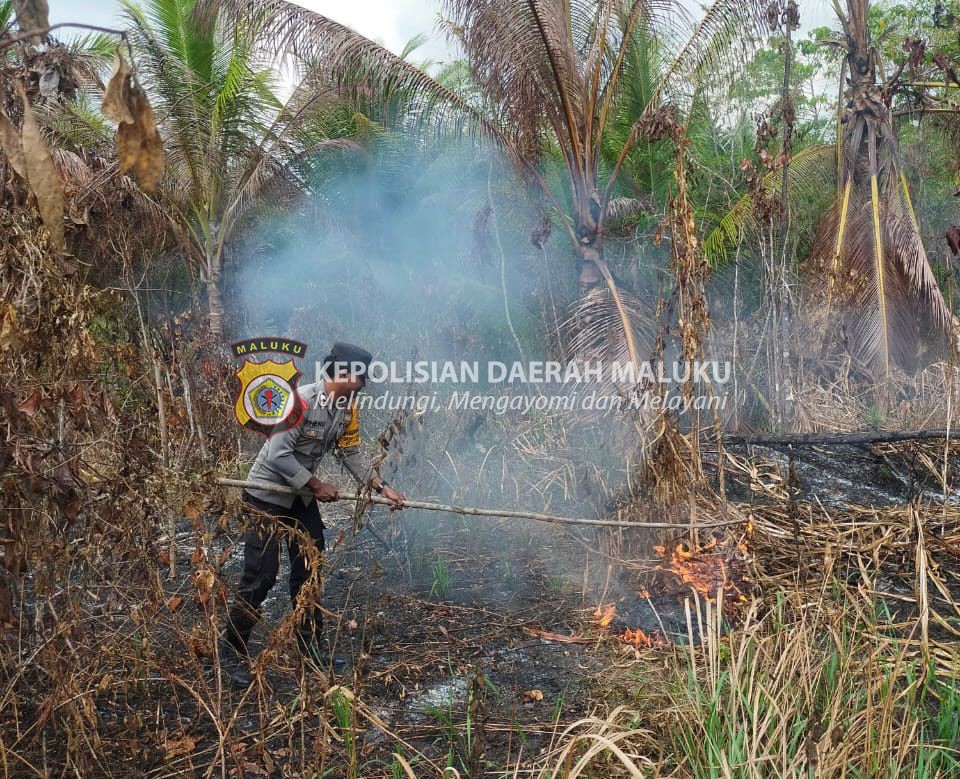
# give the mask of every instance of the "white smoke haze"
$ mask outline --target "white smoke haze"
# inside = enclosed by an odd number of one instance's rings
[[[322,167],[315,194],[292,213],[263,219],[244,241],[232,286],[235,310],[244,312],[233,335],[276,333],[310,344],[301,368],[309,381],[334,340],[358,343],[384,363],[445,362],[513,365],[566,360],[569,355],[549,351],[576,295],[573,254],[566,234],[556,225],[543,251],[532,245],[529,233],[537,218],[531,200],[499,152],[467,143],[432,143],[429,150],[395,139],[376,144],[369,158],[342,157]],[[415,380],[408,386],[389,385],[390,393],[410,398],[405,409],[422,415],[425,427],[437,431],[423,481],[447,486],[433,497],[449,497],[463,481],[443,472],[457,456],[490,460],[490,451],[508,452],[519,461],[505,463],[499,476],[486,486],[520,507],[541,511],[547,503],[591,516],[605,510],[605,501],[621,493],[627,482],[626,465],[644,442],[637,439],[635,411],[625,414],[612,402],[589,408],[538,408],[528,399],[543,394],[611,395],[609,386],[578,382],[547,390],[531,382],[491,382],[483,369],[475,391],[503,395],[493,408],[447,408],[450,387]],[[653,302],[671,287],[665,271],[669,244],[657,247],[639,236],[607,237],[607,255],[632,293]],[[511,481],[538,481],[529,453],[542,446],[548,456],[532,458],[542,467],[561,468],[569,461],[566,478],[546,477],[557,488],[547,495],[531,489],[503,492],[503,469],[512,471]],[[375,442],[390,419],[390,404],[363,416],[364,439]],[[668,338],[662,364],[682,364],[677,344]],[[626,399],[637,384],[620,375],[613,390]],[[585,469],[606,489],[583,489]],[[443,408],[434,409],[428,397],[442,389]],[[375,396],[387,389],[368,382],[367,391]],[[472,480],[476,491],[484,487],[486,477]],[[401,479],[411,480],[409,465]],[[541,439],[529,439],[531,427]]]
[[[234,310],[243,312],[231,335],[280,334],[310,345],[300,368],[309,379],[334,340],[355,342],[383,361],[526,362],[564,359],[547,350],[576,295],[573,254],[566,235],[555,228],[543,252],[529,240],[536,214],[507,163],[488,149],[463,145],[424,155],[412,147],[396,156],[396,147],[331,172],[295,213],[266,219],[245,237],[230,285]],[[396,416],[405,419],[382,469],[383,475],[412,498],[593,517],[610,515],[611,500],[625,491],[639,441],[634,415],[530,407],[514,410],[426,409],[422,400],[404,413],[373,407],[360,415],[365,450],[372,456],[380,454],[379,437]],[[583,553],[552,526],[514,522],[499,526],[531,549],[530,554],[571,584],[582,581]],[[451,517],[407,511],[402,526],[428,544]],[[366,386],[375,401],[383,391],[423,399],[437,390],[436,384],[414,382],[408,385]],[[536,385],[483,382],[475,389],[510,399],[539,393]]]
[[[536,217],[532,202],[501,155],[477,144],[433,144],[429,151],[394,139],[374,147],[369,158],[345,157],[321,165],[315,194],[291,213],[263,216],[237,249],[230,286],[233,310],[243,313],[232,325],[233,337],[274,334],[307,342],[310,348],[300,368],[309,379],[334,340],[357,343],[383,362],[445,361],[512,364],[566,359],[556,346],[576,293],[573,254],[566,235],[556,225],[543,251],[533,246],[529,236]],[[388,391],[413,399],[402,407],[372,404],[360,417],[367,453],[379,454],[379,436],[398,415],[405,425],[385,463],[385,476],[415,498],[588,517],[609,516],[615,500],[634,488],[654,434],[649,428],[656,414],[611,408],[572,409],[511,402],[519,396],[535,397],[547,390],[535,384],[481,384],[476,390],[504,397],[500,407],[435,407],[430,398],[439,388],[432,383],[415,381]],[[723,401],[716,407],[679,407],[681,424],[740,423],[744,395],[768,391],[764,353],[756,338],[764,336],[760,262],[747,256],[712,275],[704,292],[710,305],[711,331],[701,359],[723,366],[732,363],[731,379],[714,389]],[[607,259],[632,294],[654,305],[674,290],[668,266],[669,240],[658,246],[640,234],[606,237]],[[821,345],[795,322],[789,322],[789,360],[794,364],[816,359]],[[554,548],[555,529],[523,530],[545,540],[538,553],[554,558],[560,569],[580,570]],[[668,336],[661,360],[668,366],[682,359],[677,342]],[[668,306],[660,315],[663,321],[642,323],[655,331],[674,321],[675,312]],[[428,530],[450,520],[426,515],[415,520]],[[648,521],[681,507],[654,508],[650,503]],[[369,383],[367,390],[375,398],[388,388]],[[636,385],[622,380],[617,389],[626,395]],[[577,393],[606,390],[577,383]],[[616,322],[610,326],[610,340],[621,338]]]

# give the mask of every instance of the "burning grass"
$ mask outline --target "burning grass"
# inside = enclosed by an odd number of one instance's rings
[[[624,644],[639,648],[649,648],[665,645],[665,640],[662,635],[655,633],[648,636],[641,628],[627,628],[615,637]],[[609,628],[616,616],[615,606],[609,606],[601,612],[599,608],[595,612],[598,628],[605,629]]]
[[[749,551],[744,541],[728,536],[724,538],[713,537],[708,543],[693,547],[689,542],[678,542],[669,553],[666,547],[659,545],[652,547],[661,560],[656,571],[671,574],[678,582],[709,600],[714,600],[721,591],[727,598],[744,603],[747,599],[741,588],[746,587],[747,574],[746,569]]]
[[[727,514],[741,513],[745,535],[706,542],[657,545],[659,573],[687,585],[685,642],[654,645],[660,662],[654,663],[643,638],[633,659],[610,670],[605,683],[608,701],[632,700],[629,718],[613,702],[611,718],[593,719],[595,741],[619,746],[619,753],[636,755],[633,766],[643,766],[642,775],[622,765],[614,748],[588,758],[583,742],[563,755],[571,776],[734,776],[738,777],[877,776],[960,776],[960,650],[960,586],[955,565],[960,549],[960,506],[920,497],[889,506],[848,506],[829,510],[820,503],[801,500],[774,462],[730,456],[733,471],[749,476],[756,502],[724,504]],[[905,452],[937,479],[944,471],[941,444],[879,447],[884,458]],[[607,607],[596,610],[594,618],[614,625],[619,615]],[[729,575],[734,568],[751,573],[749,587]],[[696,513],[709,514],[712,505],[705,500]],[[544,765],[542,777],[557,769],[557,763]],[[568,733],[565,748],[576,740]]]
[[[169,476],[174,504],[151,492],[156,506],[193,515],[179,530],[178,575],[170,579],[169,537],[161,540],[157,521],[144,513],[125,525],[104,507],[102,533],[73,548],[99,565],[75,567],[67,552],[46,559],[46,577],[20,590],[15,631],[4,637],[5,725],[2,756],[14,774],[47,764],[74,765],[83,776],[116,775],[137,766],[159,776],[212,770],[220,775],[308,775],[312,770],[357,777],[418,776],[456,776],[710,776],[718,770],[737,777],[878,775],[890,768],[901,775],[949,776],[960,769],[954,749],[960,710],[956,688],[958,609],[955,559],[960,541],[960,507],[917,500],[902,506],[826,509],[791,492],[776,463],[728,454],[729,471],[755,486],[753,503],[702,496],[662,513],[673,520],[722,517],[739,521],[728,530],[611,532],[620,539],[537,535],[516,522],[489,529],[458,520],[441,526],[407,517],[368,536],[347,567],[356,573],[329,577],[325,602],[335,611],[336,631],[355,659],[353,675],[340,684],[300,669],[291,650],[291,618],[271,613],[256,687],[240,698],[223,685],[212,662],[226,588],[235,580],[237,527],[223,495],[183,502],[182,495],[200,488]],[[579,572],[551,568],[560,549],[621,586],[602,596],[595,575],[578,590]],[[62,533],[52,512],[38,517],[36,543],[57,546]],[[15,667],[13,638],[35,649],[30,665]],[[549,541],[551,553],[535,559],[525,551]],[[939,470],[936,448],[930,447],[928,468]],[[44,588],[55,580],[69,583],[62,590]]]

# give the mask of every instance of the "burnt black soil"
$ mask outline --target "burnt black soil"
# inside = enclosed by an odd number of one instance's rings
[[[789,446],[783,445],[746,446],[742,445],[730,446],[731,451],[776,463],[783,478],[792,478],[796,499],[821,504],[829,508],[842,508],[849,505],[880,507],[900,505],[917,497],[942,499],[942,492],[938,481],[921,460],[921,453],[931,454],[930,442],[905,442],[896,446],[874,445]],[[743,477],[729,476],[727,497],[734,500],[750,501],[756,497]],[[949,477],[950,483],[956,483],[960,463],[952,461]]]
[[[274,641],[290,607],[286,586],[288,563],[284,558],[280,579],[264,605],[264,619],[254,635],[253,652],[277,644],[264,658],[259,683],[250,694],[228,691],[216,699],[231,729],[227,766],[232,776],[310,775],[301,763],[307,754],[330,776],[346,776],[344,765],[353,759],[360,777],[391,776],[392,754],[400,749],[426,776],[435,773],[426,763],[455,766],[464,776],[471,761],[488,774],[533,760],[550,742],[552,734],[589,713],[604,693],[604,675],[628,650],[614,637],[631,627],[682,644],[689,633],[683,601],[689,590],[652,587],[650,598],[643,597],[639,579],[625,576],[613,584],[597,574],[603,558],[586,552],[596,539],[528,523],[418,514],[407,511],[392,520],[382,508],[368,514],[369,525],[354,541],[349,538],[350,516],[328,515],[328,565],[322,600],[331,613],[325,631],[336,651],[350,659],[348,670],[338,677],[302,665],[289,637]],[[894,454],[859,447],[786,450],[768,447],[762,452],[788,474],[792,459],[799,499],[833,505],[897,505],[931,489],[909,452]],[[188,734],[190,751],[162,762],[144,761],[142,776],[201,775],[218,756],[216,732],[195,691],[163,679],[147,679],[164,698],[151,726],[163,729],[167,743]],[[188,630],[203,623],[190,575],[196,531],[183,525],[179,580],[166,585],[169,596],[184,596],[176,619]],[[229,530],[211,539],[210,558],[223,560],[222,580],[228,590],[239,580],[241,554],[236,517],[226,517]],[[340,684],[359,700],[347,713],[354,731],[353,750],[338,725],[328,689]],[[130,718],[130,710],[102,705],[98,713],[105,737]],[[609,629],[600,629],[593,612],[599,604],[617,603],[617,615]],[[744,482],[729,478],[728,498],[762,500]],[[215,669],[210,659],[200,661],[208,689],[214,688]],[[651,535],[649,547],[670,539]],[[668,644],[648,652],[673,652]],[[692,631],[699,632],[694,613]]]
[[[327,618],[324,632],[337,653],[349,660],[348,669],[338,676],[302,668],[292,641],[282,641],[276,657],[263,670],[276,709],[299,697],[304,679],[315,693],[342,683],[385,725],[385,729],[354,713],[360,776],[386,776],[400,737],[413,749],[402,749],[409,758],[415,749],[441,766],[451,764],[463,773],[472,753],[490,771],[536,755],[549,744],[551,735],[589,712],[598,695],[597,680],[623,646],[595,620],[596,594],[583,591],[584,546],[557,532],[548,539],[514,522],[491,522],[483,525],[453,516],[440,520],[408,511],[393,521],[380,509],[369,528],[327,553],[337,563],[325,579],[324,604],[337,618]],[[291,609],[286,587],[288,564],[285,552],[279,580],[264,605],[264,617],[250,644],[255,655]],[[289,750],[285,737],[279,735],[251,747],[254,765],[280,764]],[[238,726],[252,734],[264,729],[264,699],[260,693],[244,702]],[[241,546],[233,535],[224,535],[219,542],[234,545],[224,570],[224,582],[234,586],[240,575]],[[328,543],[334,545],[339,529],[349,524],[349,517],[326,518]],[[332,746],[331,765],[346,757],[341,745]],[[469,743],[465,735],[468,713],[472,735]],[[479,732],[483,747],[470,749]],[[273,760],[264,760],[262,751],[275,753]],[[651,630],[658,624],[650,617],[645,626]],[[179,706],[192,706],[185,695]],[[204,750],[199,744],[194,763]]]

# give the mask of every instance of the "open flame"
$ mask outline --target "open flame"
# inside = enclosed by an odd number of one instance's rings
[[[663,641],[658,635],[648,636],[643,630],[627,628],[624,633],[618,636],[619,640],[629,645],[639,648],[648,648],[662,645]],[[617,614],[615,604],[605,607],[598,606],[594,612],[594,616],[600,628],[608,628]]]
[[[657,636],[649,636],[640,629],[632,629],[628,628],[619,639],[625,643],[640,648],[648,648],[661,645],[663,641]]]
[[[660,573],[649,583],[668,604],[675,600],[682,604],[681,595],[687,595],[690,587],[705,600],[715,603],[719,592],[723,592],[724,608],[735,607],[748,600],[741,588],[749,579],[749,553],[745,541],[729,537],[719,539],[715,537],[702,545],[692,546],[687,543],[679,543],[670,550],[663,546],[653,546],[654,551],[660,559],[652,570]],[[641,629],[629,627],[615,637],[626,645],[641,648],[661,647],[668,643],[666,636],[655,630],[648,634]],[[600,629],[608,630],[618,616],[615,604],[605,605],[601,603],[593,612],[595,623]],[[637,591],[637,598],[650,600],[650,594],[645,588]],[[629,618],[620,617],[617,623],[632,622]]]
[[[687,548],[685,544],[679,544],[669,553],[664,546],[655,546],[654,550],[661,558],[664,564],[660,569],[671,573],[708,600],[715,601],[718,590],[723,589],[725,600],[731,599],[744,603],[746,598],[731,574],[731,565],[744,550],[738,545],[734,549],[728,544],[721,545],[714,539],[706,545],[694,551]]]
[[[594,613],[594,617],[596,618],[598,623],[601,628],[605,628],[609,626],[616,615],[616,609],[613,604],[602,610],[600,606],[597,607]]]

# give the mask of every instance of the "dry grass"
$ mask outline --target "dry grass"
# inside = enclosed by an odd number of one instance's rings
[[[541,776],[809,777],[944,777],[960,775],[960,689],[957,678],[960,656],[954,637],[960,620],[950,589],[952,557],[942,557],[944,548],[957,543],[941,534],[942,513],[929,514],[910,508],[876,516],[851,538],[850,516],[820,522],[816,532],[804,533],[804,560],[809,559],[808,584],[802,585],[796,568],[790,575],[783,550],[767,558],[766,521],[756,520],[754,548],[760,567],[769,562],[772,574],[763,580],[763,595],[728,617],[721,590],[715,603],[693,598],[687,607],[700,618],[688,619],[690,646],[665,653],[638,653],[636,660],[611,672],[609,685],[633,698],[630,713],[619,707],[559,734],[552,751],[539,762]],[[876,590],[877,582],[884,579],[889,587],[896,576],[914,592],[906,595]],[[960,513],[952,510],[947,521],[956,528]],[[646,669],[662,667],[654,683]],[[826,560],[817,554],[837,547]]]
[[[809,375],[797,382],[792,395],[794,417],[790,428],[795,432],[834,431],[838,432],[868,429],[898,430],[943,429],[957,424],[960,398],[960,368],[941,361],[924,369],[914,377],[899,375],[893,391],[883,385],[868,387],[849,373],[849,365],[837,370],[831,380]]]
[[[617,706],[605,717],[591,716],[577,721],[557,733],[545,755],[540,758],[544,767],[530,771],[515,770],[513,776],[536,776],[542,779],[557,777],[574,777],[594,775],[601,770],[608,776],[624,776],[639,779],[653,775],[657,765],[649,756],[658,737],[654,731],[638,727],[639,713],[623,706]]]
[[[5,776],[117,776],[368,775],[357,749],[359,734],[371,728],[383,734],[398,757],[380,773],[395,776],[456,776],[402,740],[358,693],[301,670],[289,653],[296,611],[273,632],[259,661],[257,683],[239,701],[227,691],[214,663],[226,592],[223,572],[239,527],[227,520],[235,508],[206,488],[201,473],[235,468],[236,433],[229,415],[228,371],[197,357],[207,345],[140,324],[139,310],[52,264],[34,222],[13,213],[0,291],[0,423],[4,427],[0,592],[0,771]],[[665,508],[644,508],[664,516],[741,516],[758,588],[746,608],[733,615],[722,602],[691,601],[690,646],[642,651],[610,671],[609,687],[631,695],[555,731],[547,749],[514,765],[489,767],[488,775],[552,777],[955,776],[960,716],[958,677],[960,506],[917,501],[892,508],[830,509],[794,498],[776,464],[726,452],[725,468],[748,483],[757,500],[740,504],[688,489],[701,473],[690,465],[690,441],[674,429],[663,431],[647,488]],[[481,455],[450,457],[460,493],[499,505],[573,498],[589,483],[596,503],[630,466],[615,474],[604,462],[574,464],[584,439],[545,417],[515,426]],[[795,407],[803,430],[947,425],[956,414],[956,384],[949,369],[937,365],[905,388],[885,411],[864,402],[850,381],[815,382],[796,392]],[[947,490],[956,445],[915,447],[914,461]],[[649,558],[654,539],[636,534],[602,542],[603,562]],[[432,442],[406,438],[407,456],[428,458]],[[629,677],[657,667],[656,684]]]
[[[777,464],[728,454],[729,471],[748,481],[759,499],[751,504],[722,503],[724,513],[744,516],[757,587],[749,605],[729,614],[721,589],[714,602],[693,597],[687,608],[700,618],[688,619],[689,647],[653,657],[647,652],[611,672],[608,686],[633,697],[629,718],[617,707],[592,722],[595,738],[567,731],[541,765],[542,776],[635,776],[638,767],[644,776],[743,777],[946,777],[960,775],[960,689],[958,685],[960,616],[957,558],[960,553],[960,506],[920,500],[885,508],[852,507],[829,511],[821,505],[796,500]],[[914,459],[939,479],[943,474],[943,445],[929,444],[914,449]],[[632,767],[625,766],[611,745],[627,743],[634,757]],[[721,509],[700,497],[700,516]],[[666,664],[654,683],[644,670]],[[564,765],[551,760],[562,753]]]
[[[703,649],[693,653],[674,698],[676,724],[671,730],[678,767],[698,776],[779,777],[828,776],[945,776],[960,768],[954,751],[960,702],[952,678],[942,679],[926,667],[909,642],[891,638],[881,616],[870,613],[878,604],[853,591],[829,592],[829,586],[816,598],[806,591],[781,592],[765,615],[756,602],[742,625],[723,638],[720,633],[719,614],[701,638]]]

